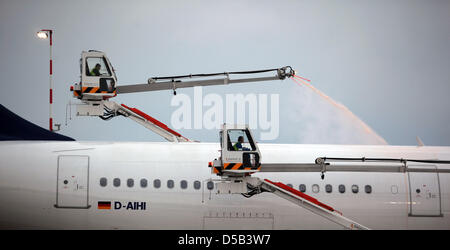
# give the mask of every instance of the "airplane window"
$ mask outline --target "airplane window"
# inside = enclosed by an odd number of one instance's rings
[[[331,184],[327,184],[325,187],[325,190],[327,193],[331,193],[332,191],[332,185]]]
[[[287,186],[290,186],[288,187],[293,188],[293,185],[291,184],[287,184]]]
[[[159,179],[155,179],[153,183],[153,184],[155,188],[160,188],[161,186],[161,181]]]
[[[318,193],[319,191],[319,185],[315,184],[313,185],[312,186],[312,190],[314,193]]]
[[[300,184],[299,186],[299,190],[302,192],[306,192],[306,185],[304,184]]]
[[[188,184],[187,185],[187,181],[186,180],[182,180],[180,183],[180,185],[182,189],[186,189]]]
[[[114,178],[113,183],[114,187],[119,187],[120,185],[120,179],[118,178]]]
[[[340,193],[345,193],[345,185],[341,184],[341,186],[340,184],[338,188]]]
[[[397,194],[398,192],[398,186],[394,185],[392,185],[391,188],[391,193],[393,194]]]
[[[207,187],[210,191],[211,190],[214,188],[214,183],[212,181],[208,181],[210,182],[207,182]]]
[[[105,187],[107,184],[107,179],[104,177],[103,176],[100,180],[100,186]]]
[[[131,188],[132,187],[134,186],[134,179],[129,178],[128,180],[127,178],[127,186]]]
[[[372,187],[370,185],[366,185],[365,188],[365,192],[369,194],[372,192]]]
[[[198,189],[196,190],[200,189],[201,185],[201,182],[199,181],[194,181],[194,189]]]
[[[359,192],[359,188],[358,185],[352,185],[351,190],[352,188],[352,192],[356,194],[357,193]]]
[[[174,187],[174,181],[172,180],[168,180],[167,183],[167,187],[171,189]]]
[[[148,183],[147,181],[148,180],[144,178],[140,180],[140,185],[142,188],[146,188]]]

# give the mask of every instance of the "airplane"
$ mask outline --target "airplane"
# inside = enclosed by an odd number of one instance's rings
[[[90,51],[83,54],[81,62],[82,80],[90,70],[86,63],[88,58],[95,57],[104,63],[109,74],[106,79],[91,77],[93,86],[76,86],[71,89],[76,97],[83,101],[78,110],[78,115],[99,116],[106,120],[118,115],[129,117],[165,138],[169,142],[136,142],[80,141],[48,131],[28,122],[1,106],[2,120],[8,121],[0,138],[0,229],[164,229],[205,230],[228,229],[234,230],[339,229],[450,229],[450,147],[421,146],[282,144],[256,143],[246,125],[224,125],[219,134],[220,143],[193,142],[142,112],[124,105],[116,105],[106,100],[120,93],[120,86],[115,87],[116,79],[109,61],[102,52]],[[193,83],[170,80],[165,88],[176,91],[175,83],[181,86]],[[230,145],[237,143],[239,135],[243,137],[244,150],[234,150]],[[138,88],[158,88],[155,78]],[[227,77],[218,81],[232,81]]]

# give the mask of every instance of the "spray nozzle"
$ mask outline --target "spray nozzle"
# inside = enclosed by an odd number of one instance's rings
[[[281,68],[277,70],[278,77],[282,80],[283,80],[287,77],[289,78],[295,76],[296,71],[291,68],[293,67],[287,66],[282,68]]]

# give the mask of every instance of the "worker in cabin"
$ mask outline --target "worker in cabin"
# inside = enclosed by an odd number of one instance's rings
[[[101,66],[98,62],[92,70],[91,69],[90,75],[93,76],[98,76],[102,75],[100,73]]]
[[[239,136],[238,138],[238,142],[236,143],[235,144],[233,147],[235,151],[250,151],[250,149],[246,147],[244,147],[243,148],[242,143],[244,143],[244,138],[243,136]]]
[[[235,151],[241,151],[242,149],[242,144],[244,141],[244,140],[243,136],[239,136],[238,138],[238,142],[235,143],[233,147]]]

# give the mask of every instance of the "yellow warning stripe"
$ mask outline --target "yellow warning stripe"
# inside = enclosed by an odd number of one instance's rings
[[[115,94],[116,92],[116,90],[115,90],[111,93],[107,91],[100,91],[100,88],[98,87],[82,87],[81,92],[82,93],[94,93],[111,94]]]
[[[242,163],[236,163],[232,168],[232,170],[238,170],[241,165],[242,167]]]
[[[258,165],[260,166],[256,168],[248,167],[243,168],[243,163],[224,163],[223,168],[223,169],[234,170],[252,170],[259,171],[261,169],[261,165]]]

